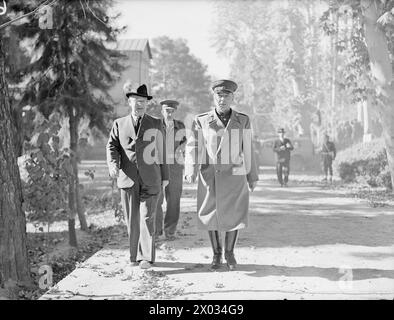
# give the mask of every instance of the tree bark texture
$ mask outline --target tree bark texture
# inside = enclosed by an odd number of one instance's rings
[[[379,112],[383,129],[383,133],[391,177],[392,184],[394,184],[394,88],[392,68],[387,39],[384,32],[377,22],[379,18],[383,13],[383,3],[379,0],[362,0],[362,6],[364,17],[366,42],[371,65],[371,69],[374,79],[379,97],[382,102]]]
[[[77,212],[80,223],[81,230],[88,231],[88,228],[86,219],[83,208],[79,186],[78,169],[78,127],[79,121],[77,117],[73,114],[72,110],[69,115],[70,144],[72,168],[73,168],[73,182],[75,207],[76,212]]]
[[[26,242],[26,222],[25,215],[22,208],[23,196],[15,146],[16,133],[14,124],[12,122],[12,117],[7,84],[5,78],[5,66],[1,35],[0,36],[0,138],[0,239],[0,284],[10,280],[22,283],[30,281],[30,275]]]

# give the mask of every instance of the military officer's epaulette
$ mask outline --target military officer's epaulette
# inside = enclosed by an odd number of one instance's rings
[[[161,121],[161,118],[151,115],[148,115],[155,120],[157,120]]]
[[[209,112],[207,112],[197,115],[197,117],[201,117],[205,116],[209,114]]]
[[[237,115],[240,115],[245,117],[249,117],[247,114],[239,112],[240,111],[237,111]]]
[[[213,123],[211,122],[215,121],[215,118],[212,112],[212,111],[204,113],[203,113],[199,115],[197,115],[198,120],[204,122]]]

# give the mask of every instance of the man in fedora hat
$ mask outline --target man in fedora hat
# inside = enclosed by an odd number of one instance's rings
[[[164,100],[160,102],[162,107],[163,123],[166,133],[166,157],[165,159],[169,169],[169,183],[165,189],[160,193],[156,218],[156,232],[157,236],[161,236],[163,233],[163,213],[162,206],[165,195],[167,205],[164,220],[164,235],[167,240],[174,240],[180,213],[180,202],[182,190],[184,159],[184,150],[186,139],[185,126],[183,122],[175,119],[173,119],[179,105],[179,102],[175,100]]]
[[[158,198],[161,188],[168,184],[168,168],[163,162],[165,151],[164,134],[161,120],[150,116],[146,113],[147,101],[153,98],[148,95],[146,85],[137,86],[128,85],[126,95],[132,113],[114,121],[107,145],[107,161],[110,176],[117,179],[117,184],[120,189],[122,205],[126,220],[130,247],[130,260],[133,265],[139,265],[143,269],[148,269],[155,260],[155,220]]]
[[[223,248],[221,238],[221,232],[225,232],[224,254],[229,270],[234,270],[237,264],[234,254],[234,250],[239,230],[247,227],[248,219],[249,191],[253,191],[257,184],[258,174],[254,156],[250,121],[248,116],[232,109],[234,94],[238,85],[232,80],[221,80],[213,82],[211,87],[215,106],[214,110],[196,116],[191,133],[187,138],[185,166],[185,178],[189,183],[194,181],[198,175],[197,209],[198,213],[198,228],[207,230],[211,243],[213,252],[212,269],[221,268]]]
[[[281,187],[285,186],[286,187],[288,183],[290,170],[290,153],[294,148],[289,139],[285,137],[285,130],[281,127],[278,131],[278,139],[274,141],[273,149],[276,154],[277,164],[276,162],[276,167],[278,182],[280,183]]]

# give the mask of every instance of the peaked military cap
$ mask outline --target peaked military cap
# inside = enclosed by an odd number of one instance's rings
[[[214,93],[225,92],[233,93],[237,90],[238,86],[234,81],[228,80],[219,80],[212,83],[211,88],[212,89]]]
[[[179,102],[175,100],[171,100],[167,99],[168,100],[164,100],[159,103],[163,106],[161,107],[170,108],[177,109],[177,107],[179,104]]]

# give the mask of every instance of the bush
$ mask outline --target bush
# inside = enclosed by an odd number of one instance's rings
[[[392,189],[391,177],[388,165],[387,156],[383,139],[377,139],[367,143],[359,143],[339,152],[334,163],[334,169],[345,183],[353,182],[367,184],[373,187],[385,187],[389,189]]]
[[[67,201],[69,177],[72,173],[72,169],[69,155],[66,149],[59,149],[59,139],[58,134],[60,127],[58,114],[54,113],[47,120],[37,111],[37,118],[32,138],[24,146],[26,152],[21,159],[20,167],[24,199],[24,210],[27,211],[27,219],[30,221],[46,221],[49,223],[54,220],[55,214],[63,210],[67,210]]]

